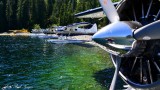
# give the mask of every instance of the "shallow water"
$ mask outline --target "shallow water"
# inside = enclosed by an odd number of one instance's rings
[[[107,53],[98,47],[90,46],[92,45],[80,44],[52,44],[45,41],[45,40],[34,37],[11,36],[1,36],[0,39],[0,89],[5,90],[107,90],[110,84],[114,72],[114,68]]]

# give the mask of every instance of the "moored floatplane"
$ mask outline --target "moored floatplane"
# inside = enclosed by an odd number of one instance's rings
[[[54,34],[58,36],[58,38],[55,38],[51,39],[53,38],[48,38],[48,40],[46,41],[53,43],[82,43],[91,41],[91,36],[89,41],[88,38],[85,39],[84,35],[92,35],[96,33],[97,31],[97,26],[96,24],[92,24],[87,22],[81,22],[79,23],[75,23],[65,26],[57,26],[59,27],[55,28],[55,31],[50,33],[48,31],[47,35],[52,34]],[[74,38],[74,36],[79,36],[84,38],[82,40],[82,38],[80,39]]]
[[[86,22],[79,22],[81,23],[76,23],[70,24],[66,26],[56,26],[46,29],[38,29],[40,30],[36,29],[32,29],[32,31],[31,31],[33,35],[38,36],[40,36],[42,38],[49,39],[54,38],[52,39],[57,39],[57,35],[59,37],[63,36],[67,37],[81,35],[92,35],[96,33],[97,31],[97,26],[96,22],[95,24],[93,24]],[[55,37],[52,37],[53,36]]]
[[[68,36],[67,35],[69,36],[82,35],[92,35],[96,33],[97,31],[97,27],[96,23],[94,24],[93,24],[86,22],[81,22],[79,23],[75,23],[65,26],[67,27],[57,28],[55,31],[55,33],[58,35]]]
[[[80,23],[76,23],[70,24],[66,26],[62,26],[52,27],[43,31],[44,34],[55,34],[63,36],[67,36],[68,34],[68,36],[83,35],[92,35],[96,33],[97,31],[97,27],[96,23],[94,24],[93,24],[86,22],[78,22]]]

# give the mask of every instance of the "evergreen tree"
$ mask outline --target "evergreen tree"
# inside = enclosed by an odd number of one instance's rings
[[[77,22],[86,21],[94,23],[94,22],[102,24],[102,26],[106,24],[107,23],[107,19],[103,19],[102,21],[99,21],[95,19],[78,19],[74,17],[74,14],[77,13],[90,9],[95,8],[100,6],[98,0],[0,0],[0,32],[7,31],[13,29],[20,29],[24,28],[29,29],[31,30],[35,24],[39,24],[41,28],[46,28],[52,25],[52,24],[57,25],[66,25]],[[120,1],[118,0],[112,0],[115,1]]]
[[[0,32],[3,32],[7,30],[6,26],[7,28],[7,25],[5,15],[4,4],[1,0],[0,2]]]

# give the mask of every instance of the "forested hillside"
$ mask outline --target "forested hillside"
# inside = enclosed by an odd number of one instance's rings
[[[0,32],[4,32],[10,30],[17,29],[21,29],[23,28],[31,30],[35,24],[39,24],[41,28],[46,28],[52,25],[67,25],[76,22],[85,21],[98,22],[96,23],[101,22],[102,24],[106,22],[106,19],[104,19],[100,21],[97,20],[99,19],[80,19],[74,18],[74,14],[85,10],[97,7],[101,6],[100,5],[98,1],[99,0],[0,0]]]

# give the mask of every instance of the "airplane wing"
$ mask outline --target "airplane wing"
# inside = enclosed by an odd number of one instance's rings
[[[97,7],[99,8],[90,9],[83,12],[82,12],[75,14],[75,17],[80,18],[99,18],[106,17],[105,13],[103,11],[102,7]],[[120,3],[118,2],[116,2],[115,1],[114,6],[116,6]]]
[[[75,17],[80,18],[98,18],[105,17],[106,16],[103,11],[102,7],[97,7],[99,8],[91,9],[90,9],[86,11],[75,14]]]

